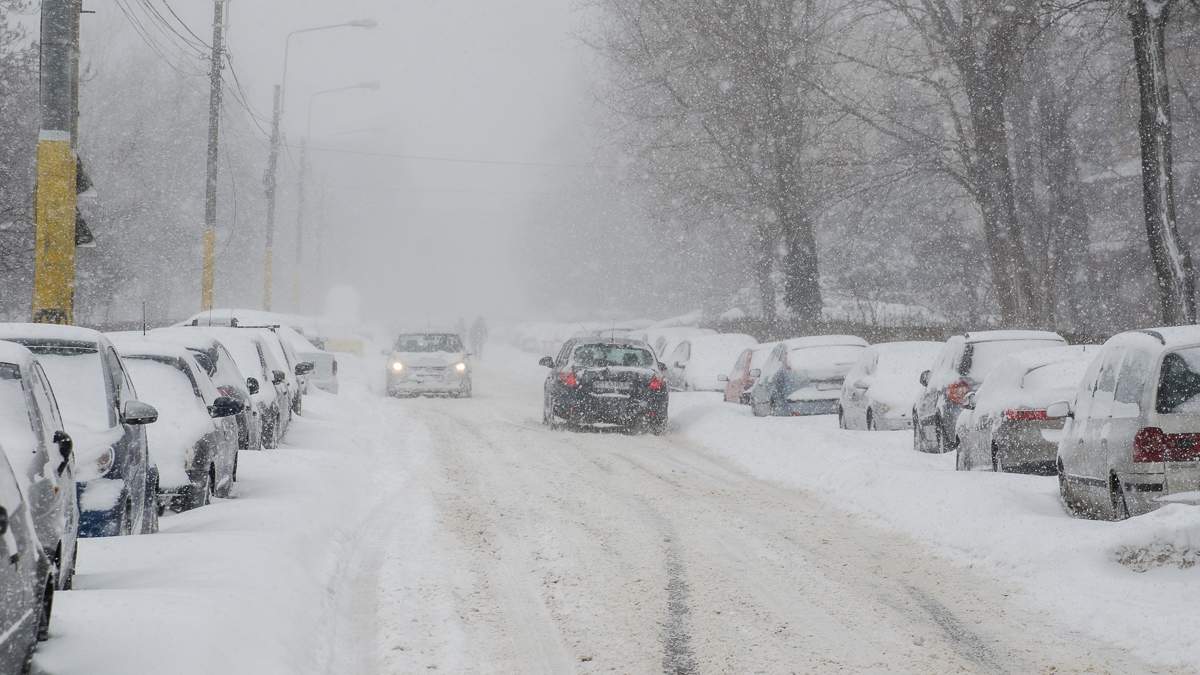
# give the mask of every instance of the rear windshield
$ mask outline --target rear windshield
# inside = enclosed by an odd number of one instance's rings
[[[9,457],[15,460],[28,458],[36,448],[37,442],[27,407],[28,403],[22,386],[19,368],[14,364],[0,363],[0,439],[3,439],[3,449]],[[19,471],[24,471],[26,467],[23,462],[15,467]]]
[[[789,367],[793,370],[830,370],[849,369],[857,361],[865,347],[850,345],[838,345],[834,346],[822,346],[794,349],[790,351],[788,358]]]
[[[1169,353],[1164,357],[1160,371],[1156,405],[1157,412],[1162,414],[1179,413],[1200,414],[1200,348],[1188,348]]]
[[[64,420],[95,430],[105,430],[110,428],[110,404],[101,356],[95,348],[27,345],[30,350],[36,354],[50,382]]]
[[[1048,364],[1032,369],[1026,373],[1020,384],[1023,389],[1036,391],[1055,390],[1071,391],[1077,388],[1090,364],[1090,359],[1074,359],[1066,361]]]
[[[589,344],[576,347],[573,356],[574,365],[585,367],[636,367],[649,368],[654,367],[656,361],[653,354],[647,349],[631,346],[600,344]]]
[[[408,353],[423,353],[435,352],[458,353],[464,351],[459,336],[450,334],[413,334],[409,335],[401,335],[397,340],[395,347],[395,352]]]
[[[962,374],[977,380],[981,379],[993,369],[1007,356],[1016,353],[1036,349],[1063,346],[1063,341],[1046,339],[1047,340],[1005,340],[970,343],[964,358],[966,362]]]
[[[124,357],[124,363],[130,377],[139,390],[147,393],[147,402],[159,410],[161,423],[171,424],[176,416],[195,410],[204,405],[199,391],[186,368],[172,361],[165,361],[153,358],[133,357]]]

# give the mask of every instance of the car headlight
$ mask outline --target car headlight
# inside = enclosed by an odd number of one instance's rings
[[[401,373],[404,369],[404,365],[398,361],[394,361],[391,365],[391,370],[396,373]]]
[[[891,406],[886,403],[880,402],[876,402],[872,405],[881,413],[885,414],[891,411]]]
[[[96,460],[96,464],[98,471],[98,475],[102,477],[106,475],[112,468],[115,462],[115,452],[111,446]]]
[[[466,372],[467,368],[466,363],[460,362],[454,366],[456,371],[461,374]]]

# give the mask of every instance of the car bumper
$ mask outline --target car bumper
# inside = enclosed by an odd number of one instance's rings
[[[119,535],[123,516],[123,509],[126,494],[125,481],[121,479],[98,478],[93,480],[76,484],[77,496],[80,507],[79,530],[78,537],[106,537]],[[100,501],[107,504],[103,507],[94,507],[88,508],[88,504]]]
[[[1131,515],[1138,515],[1150,512],[1168,503],[1178,503],[1200,505],[1200,462],[1174,462],[1163,465],[1161,471],[1142,473],[1125,473],[1120,475],[1121,484],[1124,492],[1125,500]]]
[[[911,430],[913,426],[910,412],[892,416],[888,415],[883,416],[873,421],[877,430],[896,431],[907,430]]]
[[[448,394],[463,391],[466,387],[466,383],[469,378],[469,373],[461,375],[456,374],[445,376],[426,378],[409,378],[401,379],[389,378],[387,387],[389,395],[435,393],[441,393]]]
[[[1000,461],[1006,471],[1011,472],[1041,475],[1055,475],[1057,471],[1058,438],[1062,427],[1062,422],[1006,422],[1000,428],[993,438]]]
[[[666,419],[668,412],[668,399],[664,397],[647,398],[595,396],[587,394],[578,394],[561,398],[555,402],[553,413],[555,417],[573,424],[586,425],[598,425],[603,424],[624,426],[643,422],[647,423]]]
[[[798,401],[788,401],[784,406],[787,415],[792,416],[806,416],[817,415],[836,414],[838,409],[839,399],[835,398],[831,399],[806,400]]]

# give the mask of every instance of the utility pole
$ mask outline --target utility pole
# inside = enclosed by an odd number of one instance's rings
[[[298,311],[301,309],[301,298],[304,270],[303,261],[305,229],[306,193],[306,185],[308,170],[308,137],[301,140],[299,175],[299,189],[297,199],[296,253],[293,295],[293,308]]]
[[[263,310],[271,310],[273,278],[273,247],[276,215],[277,183],[276,175],[281,141],[281,87],[277,84],[274,88],[274,96],[272,126],[268,164],[264,181],[266,190],[267,208],[266,239],[264,261],[264,285]]]
[[[78,105],[79,27],[81,0],[42,0],[40,38],[40,102],[41,126],[36,153],[37,183],[35,203],[36,236],[34,289],[31,316],[35,322],[70,325],[74,318],[76,220],[78,166],[75,151]]]
[[[215,247],[218,191],[219,139],[222,92],[222,77],[224,54],[225,6],[228,0],[214,0],[214,13],[210,81],[210,94],[206,188],[205,227],[203,238],[201,294],[201,311],[213,310],[215,270]]]

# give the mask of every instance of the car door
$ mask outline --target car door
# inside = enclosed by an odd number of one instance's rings
[[[856,386],[869,375],[869,370],[874,354],[874,349],[868,349],[849,371],[843,383],[840,403],[843,423],[849,429],[859,428],[865,424],[865,409],[864,400],[866,396],[867,389]]]
[[[37,553],[24,547],[28,540],[17,531],[22,525],[24,499],[15,476],[6,458],[0,454],[0,508],[4,509],[8,525],[0,536],[0,597],[5,598],[0,604],[0,655],[16,654],[18,660],[24,657],[24,649],[17,648],[28,638],[29,624],[37,618],[35,608],[34,585],[29,571]]]
[[[124,472],[129,499],[133,509],[132,518],[133,532],[141,532],[145,513],[147,482],[147,473],[150,462],[145,427],[138,425],[125,424],[123,417],[123,412],[127,403],[136,399],[136,389],[127,374],[116,350],[110,344],[102,343],[101,347],[109,399],[112,407],[112,416],[123,430],[121,443],[125,444],[125,455],[127,463]]]
[[[1089,366],[1080,382],[1071,405],[1072,414],[1064,420],[1064,425],[1058,448],[1058,456],[1065,474],[1072,477],[1085,476],[1085,470],[1083,466],[1085,453],[1084,440],[1090,420],[1092,405],[1098,374],[1103,357],[1102,352]]]
[[[1108,454],[1110,450],[1109,439],[1117,378],[1121,364],[1126,355],[1126,348],[1114,345],[1104,353],[1097,377],[1096,386],[1093,394],[1088,424],[1084,432],[1082,463],[1085,476],[1092,479],[1107,481],[1112,463]]]
[[[929,428],[932,424],[938,408],[939,402],[940,389],[951,368],[951,364],[956,360],[957,351],[963,341],[960,336],[955,336],[947,340],[929,372],[929,378],[918,399],[915,423],[920,434],[925,437],[932,438],[932,434]]]
[[[690,356],[691,346],[689,341],[685,340],[675,347],[667,361],[668,369],[668,384],[673,390],[680,391],[687,389],[686,372]]]
[[[1132,345],[1127,350],[1119,368],[1109,420],[1103,441],[1109,451],[1106,455],[1107,463],[1105,474],[1124,466],[1131,459],[1134,438],[1143,425],[1145,411],[1142,407],[1154,364],[1154,355]]]

